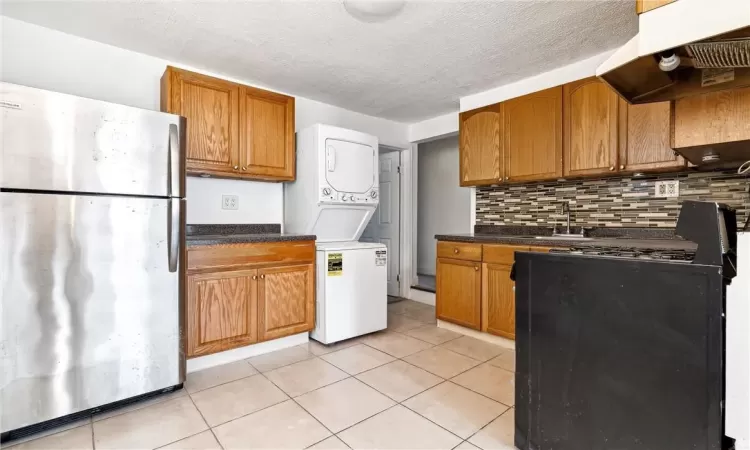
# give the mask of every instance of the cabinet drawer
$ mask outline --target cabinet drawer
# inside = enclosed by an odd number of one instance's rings
[[[287,263],[313,263],[315,256],[315,246],[313,241],[299,241],[297,242],[281,242],[263,243],[229,244],[189,248],[187,252],[188,271],[192,272],[208,270],[252,266],[265,266],[270,264]]]
[[[482,245],[466,243],[441,241],[437,245],[437,258],[447,258],[472,261],[482,261]]]
[[[514,261],[514,255],[516,251],[529,251],[531,247],[527,246],[501,245],[492,244],[485,244],[483,250],[483,262],[488,263],[512,265]]]

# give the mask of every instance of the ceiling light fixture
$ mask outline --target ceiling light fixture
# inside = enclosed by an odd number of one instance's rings
[[[379,22],[387,20],[397,15],[405,4],[405,0],[343,0],[344,7],[348,13],[358,20],[366,22]]]

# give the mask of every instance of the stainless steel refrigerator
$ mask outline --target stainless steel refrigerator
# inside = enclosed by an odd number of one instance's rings
[[[184,241],[185,207],[185,118],[176,116],[0,82],[0,353],[0,430],[6,440],[13,435],[86,414],[110,404],[146,394],[168,390],[183,383],[185,375],[183,342],[185,256]]]

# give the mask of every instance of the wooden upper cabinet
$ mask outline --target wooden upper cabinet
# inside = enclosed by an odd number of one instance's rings
[[[686,167],[686,161],[671,148],[671,102],[650,103],[637,105],[630,104],[620,99],[620,119],[619,170],[630,172],[676,170]]]
[[[258,269],[260,283],[258,291],[259,336],[261,340],[266,340],[303,332],[310,331],[314,328],[315,312],[315,303],[314,264],[304,264]]]
[[[501,121],[499,104],[460,113],[459,120],[459,132],[460,138],[459,150],[460,186],[488,185],[497,183],[501,178],[501,147],[500,136]]]
[[[750,87],[746,88],[718,91],[682,98],[674,101],[673,119],[674,123],[673,134],[673,144],[675,148],[681,148],[695,146],[731,143],[750,139]]]
[[[505,180],[517,181],[553,179],[562,177],[562,108],[562,85],[509,100],[501,104],[501,114],[504,123],[502,139],[505,158]]]
[[[677,0],[636,0],[636,10],[637,14],[639,14],[652,10],[670,3],[672,3]]]
[[[238,105],[239,87],[233,83],[218,79],[174,68],[169,66],[162,79],[161,106],[163,111],[181,115],[187,118],[187,171],[196,171],[202,173],[217,174],[234,173],[238,164],[239,135],[238,130]]]
[[[295,145],[294,126],[295,98],[247,87],[242,87],[240,97],[240,119],[242,133],[240,137],[240,156],[241,170],[253,175],[281,180],[295,180]]]
[[[563,115],[564,127],[564,146],[563,163],[565,176],[579,176],[611,173],[618,169],[618,112],[619,98],[615,92],[597,78],[593,77],[570,83],[564,85]]]
[[[479,330],[481,325],[481,262],[477,262],[438,258],[436,277],[436,318]]]
[[[192,175],[208,175],[224,177],[282,181],[293,180],[295,176],[294,113],[294,98],[283,95],[168,66],[161,80],[161,111],[185,116],[187,120],[187,174]]]
[[[209,354],[255,343],[258,339],[257,314],[257,270],[238,270],[225,272],[189,275],[187,283],[188,291],[187,355],[191,357]]]

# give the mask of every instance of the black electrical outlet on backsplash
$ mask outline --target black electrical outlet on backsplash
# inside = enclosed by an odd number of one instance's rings
[[[634,176],[489,186],[476,188],[476,225],[550,225],[564,222],[565,216],[561,210],[561,202],[570,202],[572,224],[587,227],[675,227],[681,202],[685,200],[704,200],[724,203],[736,209],[738,225],[742,227],[750,209],[750,195],[748,191],[750,176],[730,172],[696,172],[677,174],[655,174],[638,177]],[[655,182],[668,180],[679,180],[679,197],[662,198],[654,196]]]

